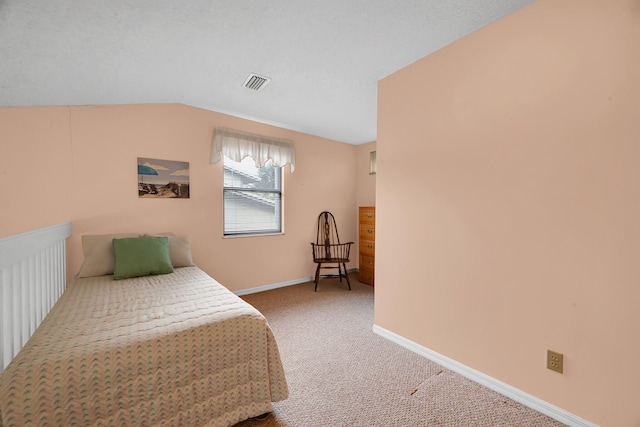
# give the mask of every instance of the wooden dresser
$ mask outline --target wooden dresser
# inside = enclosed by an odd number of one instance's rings
[[[375,207],[359,207],[359,281],[374,286],[375,251]]]

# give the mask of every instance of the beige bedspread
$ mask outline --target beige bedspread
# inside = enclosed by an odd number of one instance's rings
[[[245,419],[271,411],[271,402],[287,398],[288,390],[277,346],[271,330],[262,314],[196,267],[177,268],[173,274],[115,281],[109,276],[77,279],[65,292],[22,350],[0,375],[0,426],[231,426]]]

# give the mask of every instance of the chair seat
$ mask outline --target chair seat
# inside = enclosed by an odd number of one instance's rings
[[[318,258],[313,260],[316,263],[338,263],[349,262],[349,259],[339,258]]]

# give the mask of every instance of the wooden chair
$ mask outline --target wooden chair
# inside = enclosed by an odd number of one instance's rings
[[[346,264],[349,260],[350,249],[353,242],[344,243],[340,243],[338,232],[334,216],[329,212],[325,211],[319,214],[317,225],[317,237],[315,243],[311,243],[313,252],[313,260],[317,265],[315,276],[315,287],[314,291],[317,291],[318,282],[320,277],[320,269],[338,268],[338,277],[342,282],[342,277],[345,277],[348,285],[348,289],[351,290],[349,278],[347,273]],[[328,266],[323,266],[323,264],[335,264]]]

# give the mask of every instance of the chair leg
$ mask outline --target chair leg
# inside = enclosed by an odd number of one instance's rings
[[[319,278],[320,273],[321,263],[318,263],[316,270],[315,277],[315,285],[314,292],[318,290],[317,289]]]
[[[341,267],[340,263],[338,263],[339,277],[339,281],[342,282],[343,273]]]
[[[348,284],[348,289],[351,290],[350,282],[345,263],[343,263],[343,264],[345,275],[346,280]]]

